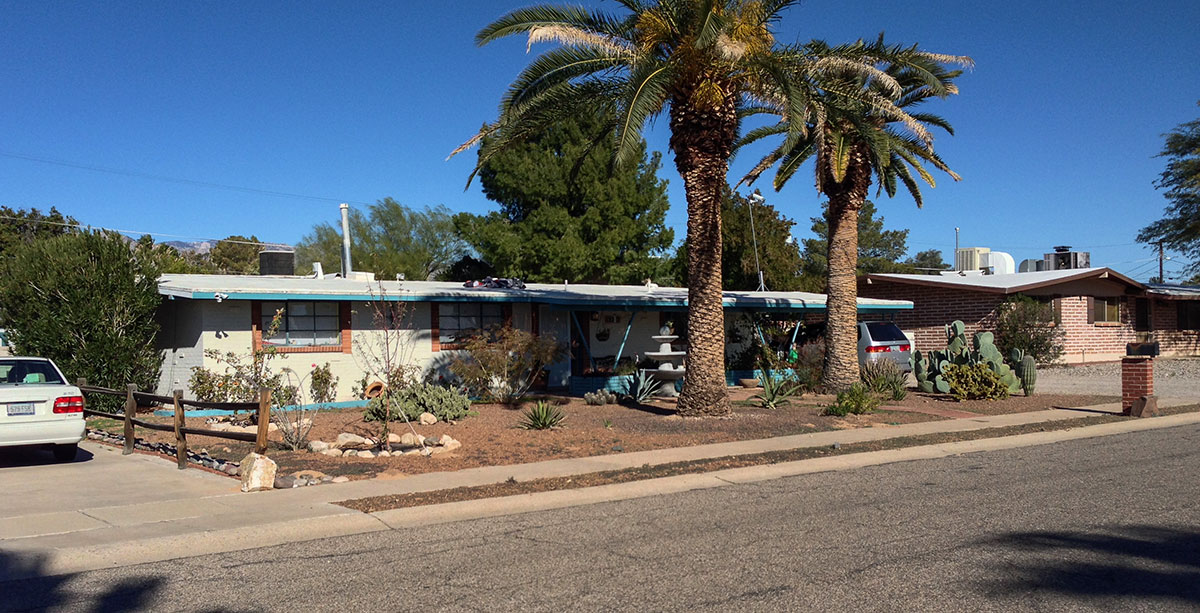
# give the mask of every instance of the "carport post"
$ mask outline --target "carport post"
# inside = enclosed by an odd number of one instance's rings
[[[267,437],[270,420],[270,412],[271,390],[267,388],[261,388],[257,418],[257,431],[255,447],[255,453],[261,454],[265,454],[267,447]]]
[[[174,407],[174,430],[176,441],[177,461],[179,470],[187,469],[187,448],[186,435],[183,431],[185,414],[184,409],[181,403],[183,392],[177,389],[173,391],[172,395]]]
[[[135,436],[134,425],[133,421],[137,406],[135,395],[137,388],[137,384],[127,384],[127,396],[124,409],[124,428],[123,432],[124,438],[124,447],[122,453],[124,455],[132,454],[134,450]]]
[[[630,316],[630,320],[625,330],[622,341],[618,349],[613,368],[614,372],[619,365],[632,325],[637,313],[636,311],[631,311]]]

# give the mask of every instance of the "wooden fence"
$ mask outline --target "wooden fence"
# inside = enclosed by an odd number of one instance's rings
[[[87,385],[86,379],[79,379],[76,385],[86,394],[99,394],[126,398],[123,413],[109,413],[88,409],[85,402],[84,415],[124,420],[124,443],[123,454],[127,455],[133,453],[135,441],[135,426],[158,431],[173,432],[176,440],[176,452],[179,470],[187,468],[187,435],[207,436],[255,443],[255,453],[264,454],[267,447],[267,436],[269,429],[271,392],[268,388],[259,390],[259,402],[227,403],[209,402],[182,399],[182,390],[175,390],[170,397],[138,391],[136,384],[128,384],[125,392]],[[185,407],[243,412],[257,412],[257,429],[256,433],[223,431],[189,427],[185,426]],[[138,402],[170,405],[174,407],[174,425],[159,424],[135,418]]]

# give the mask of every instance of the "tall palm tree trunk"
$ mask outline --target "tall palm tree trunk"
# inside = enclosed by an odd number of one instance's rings
[[[857,351],[857,299],[858,215],[870,188],[871,172],[866,145],[858,145],[853,148],[844,180],[836,183],[830,173],[825,176],[824,190],[829,197],[828,218],[828,269],[826,351],[822,384],[827,390],[838,391],[848,388],[860,379]]]
[[[737,125],[734,99],[730,99],[717,111],[692,108],[686,92],[671,102],[671,144],[677,169],[683,179],[688,206],[687,236],[688,248],[688,349],[683,389],[678,402],[678,413],[687,416],[727,415],[731,412],[725,384],[725,338],[721,264],[722,246],[720,208],[722,192],[727,180],[728,162],[736,137]]]

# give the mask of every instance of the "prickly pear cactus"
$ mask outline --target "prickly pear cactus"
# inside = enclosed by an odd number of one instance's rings
[[[1021,386],[1026,396],[1033,396],[1037,379],[1036,362],[1033,357],[1025,355],[1020,362],[1020,376]]]
[[[1000,377],[1001,381],[1008,387],[1010,394],[1022,390],[1022,377],[1005,363],[1003,356],[994,343],[994,334],[990,332],[977,332],[968,340],[965,324],[961,321],[955,321],[946,326],[947,346],[943,351],[914,352],[912,357],[913,372],[918,384],[918,389],[926,393],[950,393],[950,387],[940,375],[950,365],[966,366],[981,363],[985,364]]]

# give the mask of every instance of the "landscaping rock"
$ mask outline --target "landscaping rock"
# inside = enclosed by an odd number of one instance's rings
[[[442,441],[442,448],[448,451],[452,451],[462,447],[462,443],[455,439],[447,437],[443,437],[449,439]]]
[[[350,433],[343,432],[339,434],[336,440],[332,445],[332,447],[344,450],[350,450],[369,449],[374,447],[373,442],[363,437]]]
[[[399,443],[404,446],[413,447],[420,446],[424,437],[411,432],[407,432],[402,436],[400,438]]]
[[[347,450],[343,452],[343,457],[352,457],[357,456],[359,452],[356,450],[350,449],[352,450]]]
[[[349,481],[350,479],[348,477],[344,476],[338,476],[331,479],[332,484],[333,483],[344,483]]]
[[[227,463],[224,468],[225,473],[231,476],[238,476],[240,472],[240,468],[238,465],[231,463]]]
[[[363,458],[374,458],[375,454],[373,452],[366,450],[356,452],[356,457]]]
[[[339,457],[343,455],[343,452],[339,449],[334,448],[330,448],[320,452],[321,454],[333,457]]]
[[[277,467],[276,463],[267,457],[256,453],[249,453],[240,463],[242,469],[240,473],[242,482],[241,491],[250,492],[268,490],[273,488]]]
[[[309,441],[308,448],[309,451],[315,453],[319,453],[324,451],[330,448],[330,444],[319,440]]]
[[[377,457],[389,457],[393,454],[386,450],[382,450],[377,453]]]
[[[310,469],[306,469],[291,473],[291,476],[300,479],[306,479],[310,481],[316,480],[320,480],[327,476],[325,473]]]
[[[301,483],[301,481],[294,477],[289,475],[290,476],[277,476],[274,480],[273,484],[275,489],[290,489],[307,483]]]
[[[393,432],[389,432],[387,438],[387,439],[390,444],[398,444],[402,442],[402,437],[398,434]]]
[[[431,425],[436,424],[438,420],[437,417],[430,413],[426,412],[419,415],[419,423],[422,425]]]

